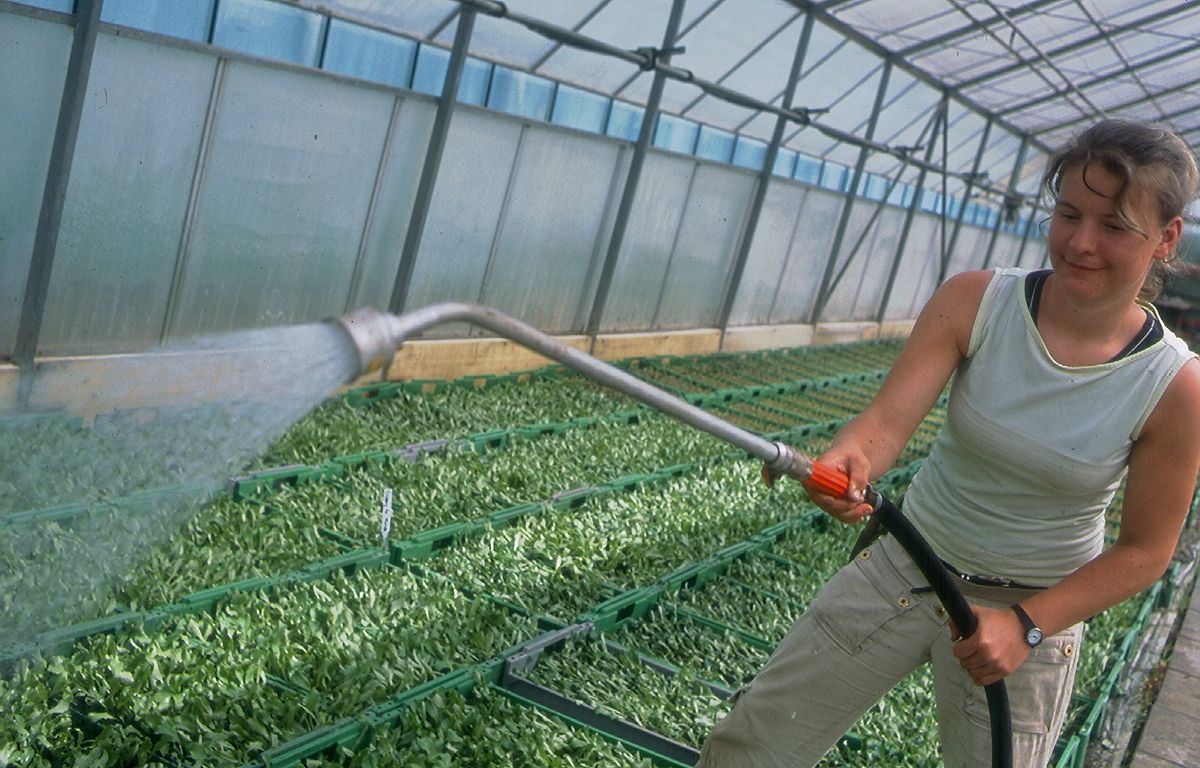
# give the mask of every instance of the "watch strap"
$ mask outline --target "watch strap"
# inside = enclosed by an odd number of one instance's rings
[[[1011,608],[1020,621],[1025,632],[1024,636],[1026,643],[1032,647],[1040,643],[1043,635],[1042,630],[1037,626],[1029,615],[1019,603],[1011,605]]]

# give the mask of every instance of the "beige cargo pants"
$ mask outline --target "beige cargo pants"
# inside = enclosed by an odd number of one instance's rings
[[[697,765],[707,768],[795,768],[815,765],[872,704],[921,664],[932,662],[942,757],[947,768],[991,765],[991,735],[985,689],[973,683],[952,653],[947,616],[933,592],[912,591],[927,584],[912,561],[891,536],[882,537],[834,576],[820,591],[807,611],[798,619],[755,679],[738,693],[730,713],[712,730]],[[1047,765],[1071,699],[1082,624],[1047,638],[1006,681],[1013,722],[1013,766],[1023,768]],[[971,602],[999,608],[1016,601],[1005,589],[973,587],[968,597]],[[934,715],[934,701],[926,712],[911,712],[915,719]]]

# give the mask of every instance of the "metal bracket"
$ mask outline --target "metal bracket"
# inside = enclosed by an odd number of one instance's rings
[[[502,681],[524,676],[533,670],[543,652],[555,650],[573,637],[589,633],[594,625],[590,622],[581,622],[548,633],[531,641],[505,660],[502,675]]]
[[[658,68],[661,57],[682,54],[686,52],[686,46],[677,46],[665,49],[661,49],[651,46],[643,46],[635,49],[635,52],[644,58],[644,63],[639,66],[642,71],[652,71]]]

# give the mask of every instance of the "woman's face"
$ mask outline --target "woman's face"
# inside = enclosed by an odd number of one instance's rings
[[[1048,239],[1050,261],[1056,275],[1062,277],[1064,287],[1081,298],[1136,297],[1153,262],[1166,258],[1181,233],[1183,223],[1178,219],[1164,224],[1159,221],[1153,192],[1143,184],[1134,183],[1127,196],[1128,210],[1146,235],[1140,233],[1123,224],[1116,212],[1115,197],[1121,186],[1121,178],[1094,163],[1086,167],[1076,167],[1064,173],[1050,224]]]

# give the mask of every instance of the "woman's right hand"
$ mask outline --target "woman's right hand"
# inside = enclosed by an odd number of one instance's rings
[[[816,461],[844,474],[849,478],[849,490],[844,498],[834,497],[816,490],[808,484],[804,484],[806,492],[811,500],[826,513],[845,524],[854,524],[863,522],[873,511],[872,506],[864,502],[864,491],[868,485],[870,474],[870,463],[862,451],[847,447],[834,446]]]

